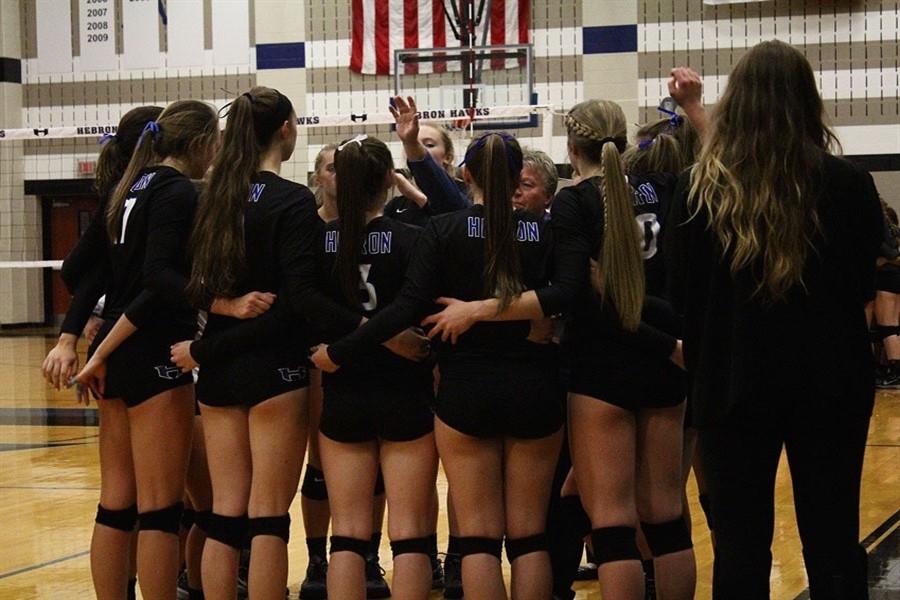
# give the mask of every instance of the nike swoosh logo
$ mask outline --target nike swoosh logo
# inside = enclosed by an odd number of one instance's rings
[[[409,209],[397,209],[395,212],[398,214],[402,213],[407,211]]]

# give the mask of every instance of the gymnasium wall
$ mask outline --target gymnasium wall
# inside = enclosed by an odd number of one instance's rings
[[[221,107],[235,93],[257,84],[275,86],[292,99],[299,116],[344,114],[348,108],[383,109],[394,89],[391,76],[361,76],[349,71],[350,0],[167,0],[168,22],[147,12],[137,21],[132,3],[110,0],[114,15],[106,26],[116,32],[111,43],[91,45],[86,35],[88,0],[0,0],[0,128],[73,126],[106,127],[135,105],[166,103],[179,98],[200,98]],[[900,155],[900,115],[898,111],[898,16],[900,0],[782,0],[727,6],[705,6],[701,0],[533,0],[532,34],[535,50],[534,79],[539,101],[563,111],[584,98],[599,97],[621,102],[631,123],[653,117],[670,67],[687,63],[705,74],[707,102],[713,103],[724,86],[726,73],[747,47],[762,39],[778,37],[802,47],[817,70],[827,107],[848,154]],[[79,178],[78,161],[94,160],[99,149],[95,137],[58,140],[0,141],[0,261],[42,259],[40,206],[36,197],[24,195],[23,181]],[[40,271],[0,269],[0,324],[41,321],[44,315]],[[387,125],[301,129],[296,152],[283,175],[304,182],[320,145],[364,131],[391,142],[399,165],[403,159]],[[560,116],[554,116],[550,144],[542,137],[543,123],[515,130],[523,143],[546,148],[557,162],[565,162],[565,138]],[[884,196],[900,208],[900,173],[876,174]],[[56,21],[49,28],[37,15],[51,7]],[[39,49],[67,50],[52,60]],[[455,132],[457,145],[465,146],[464,133]]]
[[[666,81],[673,65],[689,65],[703,74],[705,103],[714,104],[724,90],[730,70],[749,48],[761,41],[775,38],[789,43],[803,51],[815,71],[827,114],[841,142],[845,155],[893,155],[893,169],[899,169],[897,159],[900,154],[900,0],[778,0],[710,6],[695,0],[638,0],[638,87],[641,119],[655,119],[658,101],[667,94]],[[873,172],[883,198],[900,209],[900,171]]]

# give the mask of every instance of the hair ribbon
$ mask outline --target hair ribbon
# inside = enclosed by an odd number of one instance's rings
[[[355,143],[362,147],[362,142],[369,137],[365,134],[360,134],[348,140],[339,145],[337,149],[338,152],[342,150],[350,144]]]

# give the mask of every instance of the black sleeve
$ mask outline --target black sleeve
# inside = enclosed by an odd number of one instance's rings
[[[188,280],[179,266],[184,264],[196,202],[196,191],[191,181],[179,179],[159,188],[154,194],[149,209],[148,236],[143,271],[143,281],[145,290],[156,295],[158,300],[170,306],[186,306],[184,293]],[[140,296],[125,309],[125,314],[133,324],[140,328],[154,312],[137,310],[136,303],[147,300]]]
[[[425,157],[419,161],[407,161],[408,166],[417,184],[428,199],[428,207],[431,213],[435,215],[465,209],[471,205],[469,199],[463,194],[443,167],[437,164],[427,151]]]
[[[107,272],[101,265],[96,265],[89,272],[79,278],[71,302],[60,329],[60,334],[71,334],[80,337],[99,299],[103,294],[106,288]]]
[[[270,310],[260,316],[242,321],[236,325],[211,336],[205,335],[191,344],[190,352],[195,361],[199,364],[215,363],[258,346],[263,346],[282,339],[286,330],[286,324],[289,320],[298,318],[292,313],[285,293],[279,293],[278,298]]]
[[[350,332],[357,328],[362,318],[361,314],[335,302],[322,289],[319,274],[318,242],[324,225],[318,217],[312,193],[303,187],[300,201],[293,204],[281,221],[277,244],[281,271],[285,281],[289,303],[294,313],[301,316],[321,329],[339,336]]]
[[[361,360],[368,348],[382,344],[409,326],[417,325],[433,305],[434,299],[438,295],[439,279],[437,265],[440,254],[438,248],[438,236],[434,223],[430,222],[419,237],[414,247],[402,289],[393,302],[356,330],[332,344],[328,348],[328,354],[335,363],[345,366],[350,365]]]
[[[280,221],[276,244],[285,287],[278,294],[278,298],[269,311],[259,317],[245,320],[213,336],[205,336],[191,344],[191,354],[198,364],[217,362],[235,353],[283,339],[286,323],[304,317],[308,323],[315,323],[317,330],[323,330],[341,336],[354,330],[362,319],[362,315],[335,302],[322,292],[319,280],[319,258],[316,251],[323,226],[315,211],[315,204],[311,198],[305,198],[308,191],[302,190],[302,199],[291,206]]]
[[[667,295],[677,313],[684,314],[685,310],[685,303],[688,261],[688,235],[690,224],[686,223],[687,219],[687,204],[690,182],[690,171],[682,174],[678,181],[662,239],[667,281]]]
[[[105,207],[106,203],[102,200],[91,220],[87,229],[79,239],[75,246],[65,259],[60,272],[63,281],[70,293],[75,294],[82,278],[92,275],[94,269],[98,264],[107,262],[109,241],[106,229]]]
[[[875,298],[875,285],[876,261],[880,254],[881,236],[884,226],[884,212],[878,197],[878,193],[872,176],[865,171],[860,174],[862,179],[860,187],[853,186],[853,189],[862,189],[860,205],[852,207],[851,214],[858,217],[857,230],[857,243],[853,246],[858,250],[855,258],[860,275],[861,293],[863,302],[869,302]]]
[[[563,189],[557,195],[551,207],[552,217],[551,221],[554,244],[553,252],[552,285],[536,290],[539,302],[545,315],[549,316],[559,314],[567,311],[583,287],[588,284],[590,276],[591,242],[589,228],[593,225],[585,220],[578,209],[578,197],[573,190]]]

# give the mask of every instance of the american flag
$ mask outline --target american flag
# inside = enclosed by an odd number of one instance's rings
[[[452,17],[451,3],[459,0],[352,0],[352,45],[350,69],[361,74],[393,74],[393,53],[395,49],[459,47],[460,43],[454,36],[444,8],[445,4]],[[530,40],[531,0],[492,0],[490,15],[484,15],[475,37],[480,46],[484,28],[488,28],[486,45],[527,44]],[[430,64],[408,65],[407,72],[447,70],[447,64],[439,62]],[[502,59],[493,59],[490,68],[503,68],[507,63]]]

